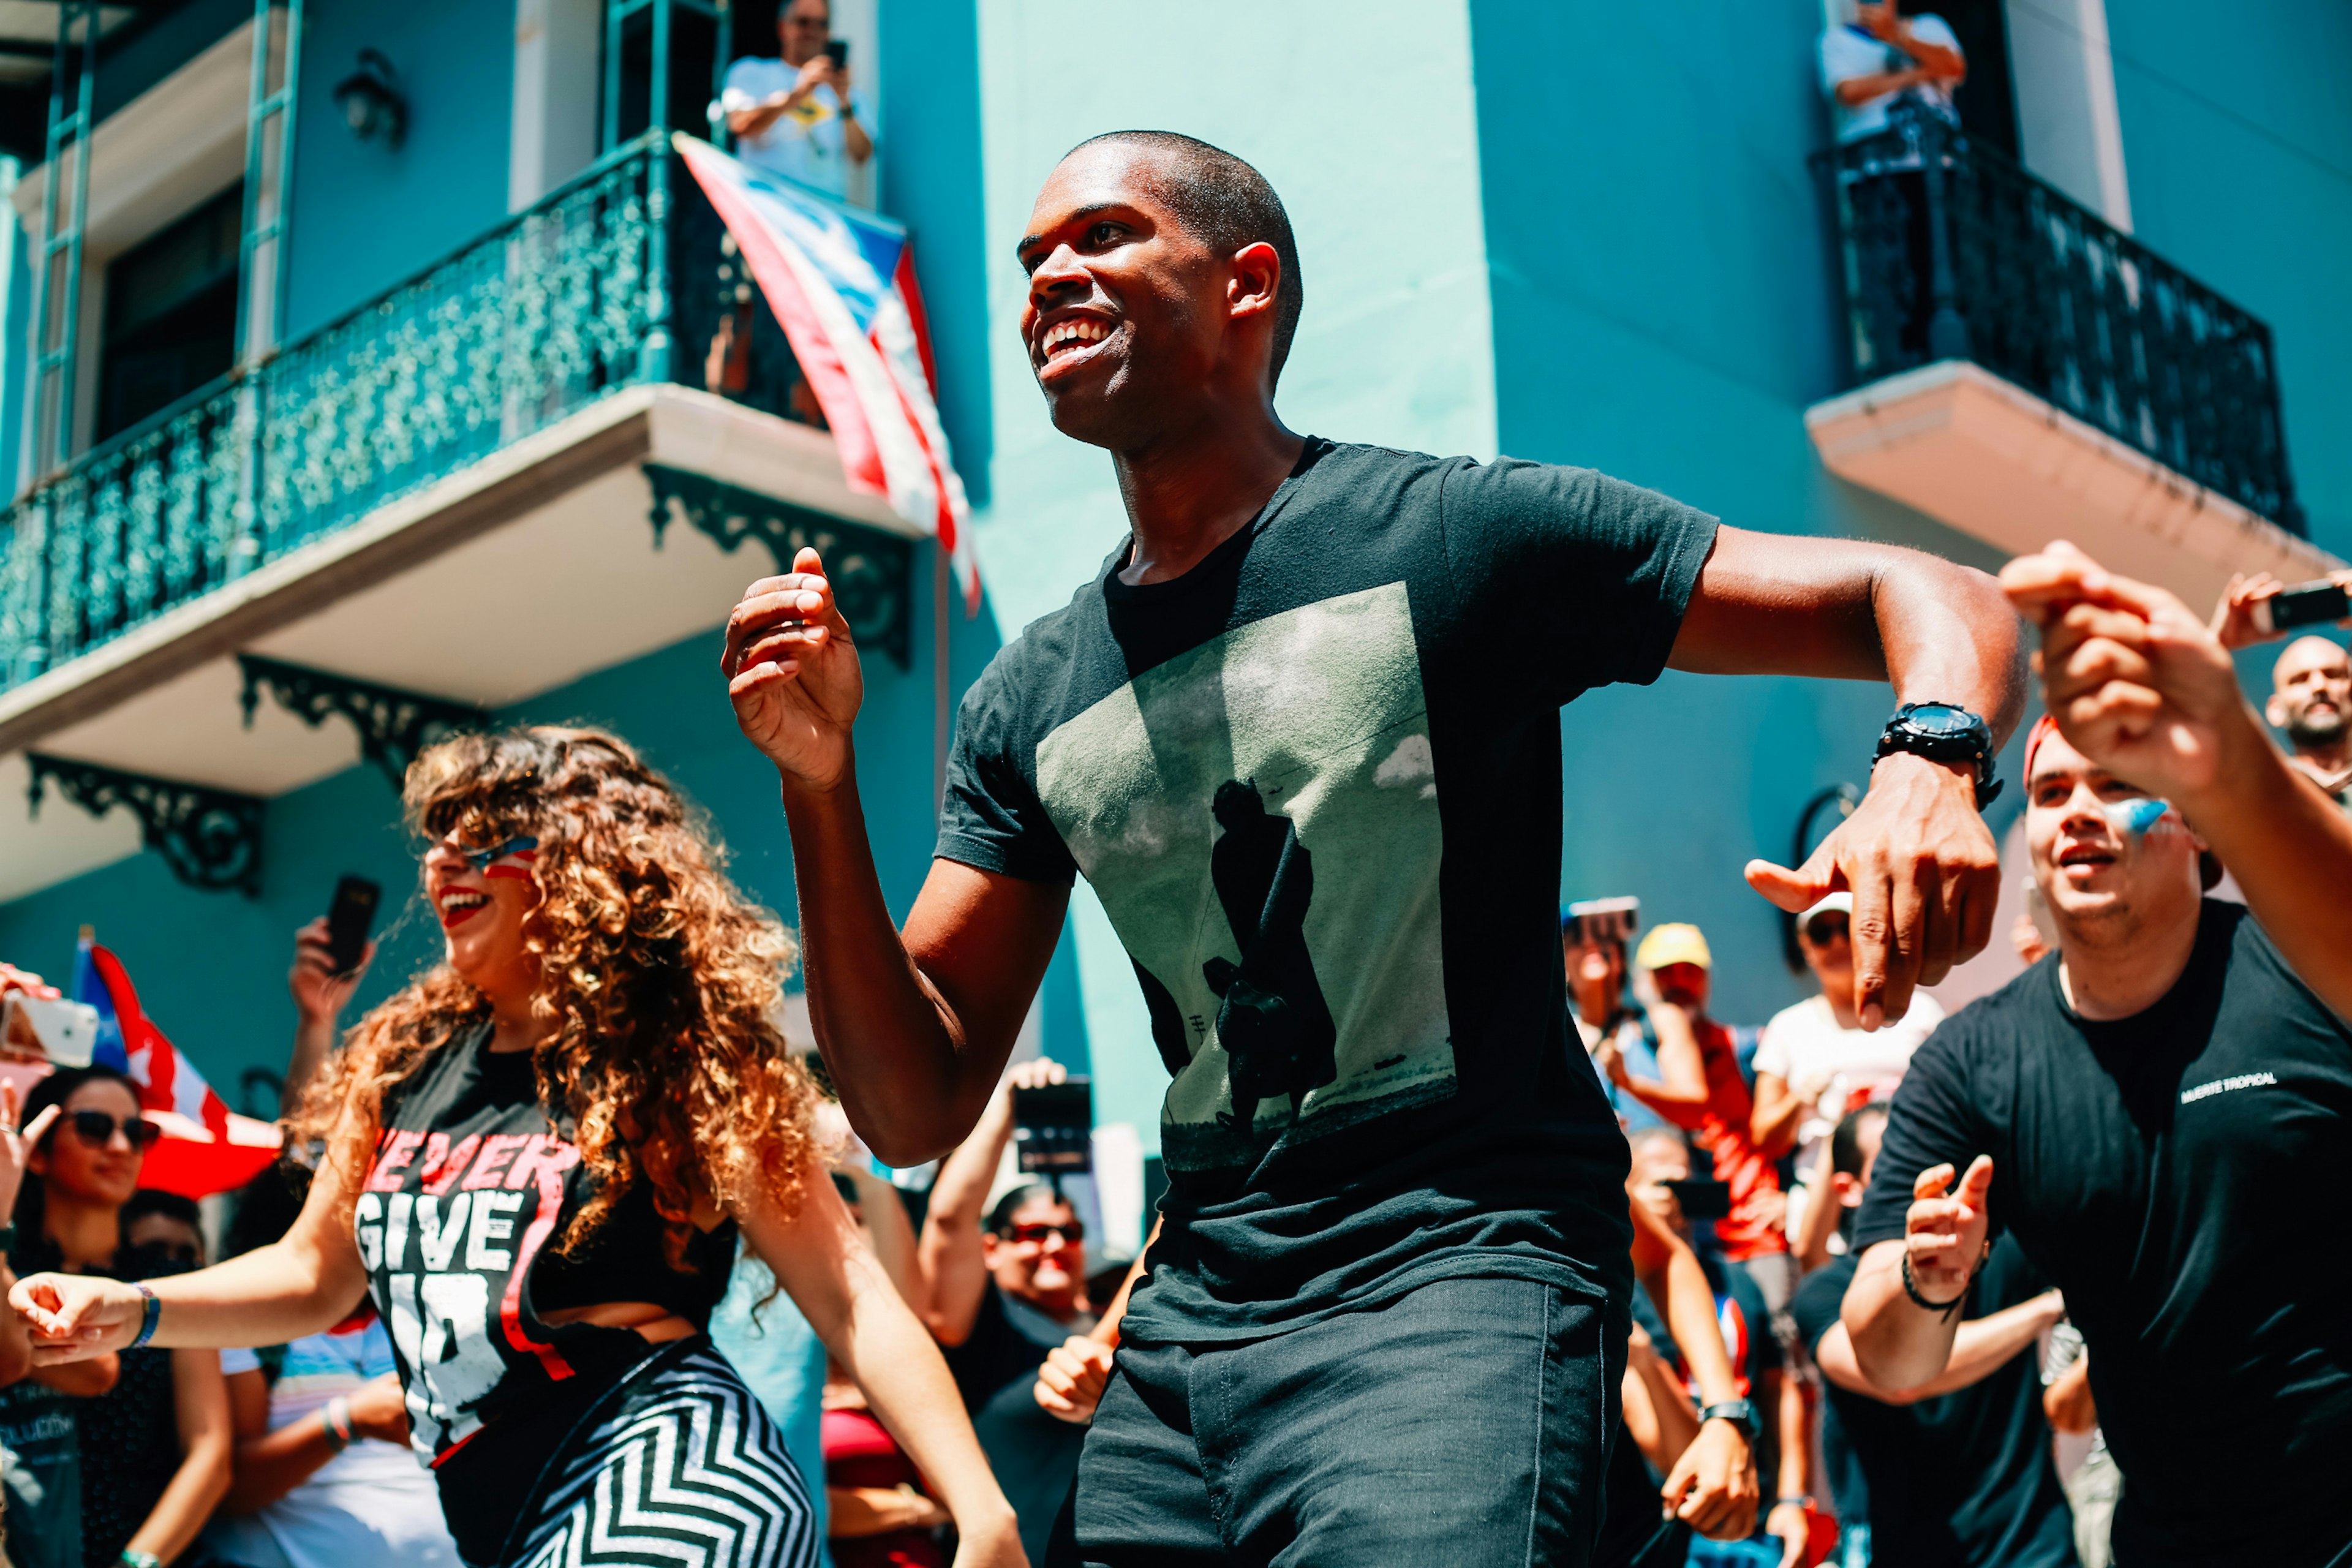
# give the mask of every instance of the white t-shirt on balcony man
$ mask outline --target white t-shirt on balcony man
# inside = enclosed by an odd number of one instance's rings
[[[819,85],[793,110],[777,117],[765,131],[736,139],[735,155],[744,162],[840,199],[846,199],[850,167],[840,101],[830,85]],[[725,79],[719,107],[728,114],[755,110],[764,100],[791,91],[798,81],[801,69],[774,58],[746,57],[734,61]],[[849,104],[862,121],[868,112],[863,94],[852,89]]]
[[[1854,105],[1843,104],[1835,94],[1839,84],[1850,79],[1911,69],[1919,63],[1905,51],[1874,37],[1858,24],[1849,23],[1824,31],[1820,48],[1823,89],[1827,93],[1837,142],[1843,144],[1887,129],[1889,108],[1906,97],[1956,125],[1959,121],[1949,83],[1925,81],[1899,92],[1885,93]],[[1910,33],[1923,43],[1962,53],[1958,40],[1944,19],[1931,13],[1903,17]]]

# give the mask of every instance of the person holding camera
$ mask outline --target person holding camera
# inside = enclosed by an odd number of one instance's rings
[[[2112,1526],[2117,1562],[2326,1563],[2345,1545],[2341,1458],[2352,1447],[2352,1331],[2336,1305],[2352,1294],[2352,1253],[2312,1241],[2307,1206],[2276,1201],[2330,1174],[2352,1133],[2352,963],[2315,944],[2343,940],[2345,878],[2315,876],[2352,829],[2263,738],[2220,643],[2183,610],[2168,625],[2086,601],[2088,614],[2053,613],[2042,657],[2051,705],[2106,756],[2097,761],[2045,718],[2027,743],[2026,844],[2059,935],[2057,954],[1951,1019],[1919,1050],[1898,1092],[1853,1243],[1861,1258],[1841,1314],[1866,1382],[1898,1393],[1931,1387],[1958,1355],[1954,1334],[1989,1253],[2005,1230],[2059,1289],[2091,1352],[2089,1377],[2102,1428],[2126,1482]],[[2254,908],[2201,898],[2221,874],[2208,848],[2222,850]],[[2103,651],[2075,634],[2105,624],[2116,634]],[[2201,648],[2200,678],[2167,667]],[[2135,685],[2153,704],[2101,687]]]
[[[2264,718],[2288,738],[2290,761],[2348,813],[2352,813],[2352,658],[2343,646],[2325,637],[2310,634],[2295,637],[2280,654],[2272,670],[2273,692],[2264,708]],[[2327,581],[2291,591],[2268,573],[2233,577],[2213,614],[2209,627],[2225,648],[2235,651],[2286,634],[2279,625],[2278,606],[2311,595],[2322,602],[2331,587],[2337,601],[2323,609],[2343,609],[2342,596],[2352,588],[2352,569],[2332,574]],[[2337,625],[2352,628],[2352,619],[2340,619]]]
[[[846,199],[849,169],[867,163],[875,146],[864,121],[866,103],[851,88],[845,42],[832,38],[829,0],[786,0],[777,13],[782,58],[744,57],[730,64],[718,105],[742,161],[839,199]]]
[[[1061,1065],[1041,1058],[1013,1065],[971,1136],[940,1163],[918,1245],[918,1272],[928,1296],[922,1315],[944,1352],[995,1474],[1019,1516],[1024,1544],[1033,1560],[1042,1560],[1048,1531],[1075,1476],[1086,1428],[1049,1415],[1033,1394],[1039,1371],[1053,1352],[1093,1331],[1097,1321],[1087,1299],[1084,1225],[1073,1205],[1053,1186],[1025,1178],[989,1201],[1015,1124],[1016,1091],[1066,1080]]]

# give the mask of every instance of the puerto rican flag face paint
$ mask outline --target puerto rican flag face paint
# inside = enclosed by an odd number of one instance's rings
[[[459,851],[486,878],[509,878],[523,880],[532,880],[540,840],[534,836],[519,835],[496,845],[482,848]]]

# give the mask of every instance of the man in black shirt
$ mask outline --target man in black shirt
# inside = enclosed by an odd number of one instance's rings
[[[1906,1568],[2075,1568],[2069,1504],[2054,1468],[2033,1346],[2063,1314],[2063,1299],[2040,1278],[2011,1236],[1995,1246],[1969,1298],[1949,1366],[1926,1388],[1893,1394],[1864,1378],[1838,1314],[1857,1262],[1851,1250],[1805,1279],[1791,1303],[1801,1338],[1825,1379],[1822,1444],[1832,1500],[1846,1532],[1867,1530],[1871,1560]],[[1874,1104],[1845,1117],[1832,1143],[1833,1184],[1841,1205],[1858,1205],[1875,1160],[1887,1112]]]
[[[1625,1151],[1596,1079],[1570,1057],[1556,933],[1564,703],[1596,684],[1652,681],[1665,668],[1890,679],[1906,704],[1863,805],[1803,868],[1750,868],[1760,891],[1790,910],[1853,887],[1861,1015],[1889,1018],[1988,937],[1998,862],[1977,807],[1985,759],[2022,701],[2014,617],[1980,574],[1889,546],[1757,535],[1590,470],[1427,457],[1301,437],[1275,414],[1275,385],[1300,313],[1298,256],[1279,200],[1248,164],[1187,137],[1121,132],[1075,150],[1042,191],[1018,254],[1029,279],[1024,345],[1058,429],[1111,452],[1132,531],[1097,574],[999,655],[962,704],[936,859],[902,937],[880,892],[858,803],[850,729],[863,693],[855,654],[814,551],[750,590],[730,622],[723,667],[741,729],[779,768],[799,883],[812,1020],[853,1123],[882,1159],[914,1164],[954,1144],[980,1115],[1062,930],[1074,878],[1087,877],[1133,963],[1171,1084],[1163,1114],[1164,1222],[1080,1467],[1075,1536],[1087,1561],[1348,1563],[1580,1562],[1589,1547],[1626,1327]],[[1698,1443],[1720,1447],[1747,1410],[1705,1422]],[[1251,840],[1240,862],[1217,851],[1228,831]],[[1255,915],[1234,894],[1271,874]]]
[[[943,1161],[931,1190],[916,1252],[926,1298],[919,1313],[941,1347],[987,1458],[1019,1520],[1024,1551],[1036,1563],[1076,1468],[1085,1428],[1049,1416],[1032,1393],[1040,1367],[1054,1349],[1096,1327],[1087,1299],[1084,1226],[1072,1204],[1043,1182],[1024,1182],[987,1201],[1013,1128],[1013,1091],[1066,1079],[1060,1065],[1042,1058],[1014,1066],[970,1138]]]
[[[2352,1253],[2314,1236],[2312,1211],[2283,1197],[2327,1180],[2352,1135],[2352,1030],[2299,980],[2245,908],[2200,899],[2204,844],[2176,810],[2093,763],[2044,721],[2028,745],[2027,838],[2035,875],[2058,926],[2059,952],[1943,1026],[1915,1058],[1898,1094],[1854,1240],[1864,1258],[1843,1310],[1856,1361],[1872,1384],[1916,1389],[1943,1371],[1961,1297],[1994,1232],[2006,1228],[2060,1289],[2091,1351],[2090,1377],[2103,1427],[2126,1482],[2112,1536],[2118,1563],[2309,1564],[2352,1561],[2343,1478],[2352,1442]]]

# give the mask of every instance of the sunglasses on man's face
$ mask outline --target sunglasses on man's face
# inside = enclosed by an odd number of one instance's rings
[[[1004,1234],[1004,1239],[1011,1243],[1045,1246],[1053,1238],[1058,1237],[1069,1243],[1083,1243],[1086,1235],[1083,1222],[1075,1219],[1066,1224],[1034,1224],[1012,1226]]]
[[[101,1148],[107,1145],[119,1127],[134,1149],[144,1150],[161,1138],[163,1130],[136,1114],[120,1121],[107,1112],[91,1110],[71,1111],[67,1121],[80,1140],[89,1146]]]
[[[1839,940],[1850,939],[1850,920],[1843,914],[1829,914],[1817,917],[1806,926],[1805,932],[1808,939],[1813,945],[1822,946]]]

